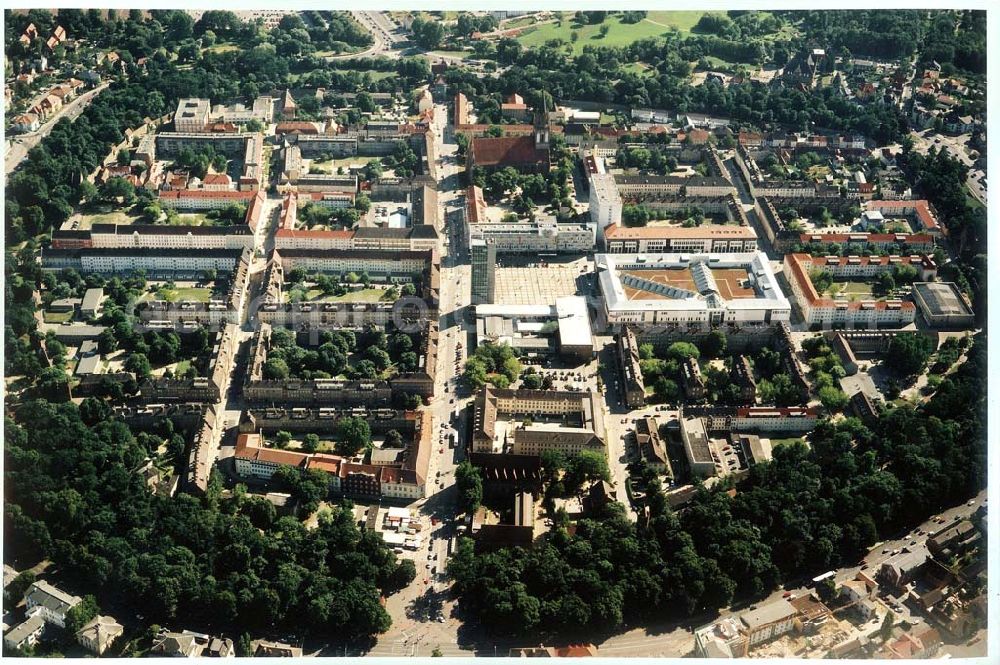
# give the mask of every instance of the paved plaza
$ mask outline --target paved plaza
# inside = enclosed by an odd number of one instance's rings
[[[593,264],[588,257],[566,257],[542,259],[536,256],[517,257],[513,256],[498,257],[498,266],[496,270],[496,304],[554,304],[557,297],[585,294],[593,268]],[[541,260],[548,261],[543,268]]]

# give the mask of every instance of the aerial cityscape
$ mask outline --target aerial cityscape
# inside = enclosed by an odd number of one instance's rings
[[[3,655],[27,657],[359,657],[962,658],[987,656],[987,11],[965,9],[570,11],[23,9],[4,12],[5,238]]]

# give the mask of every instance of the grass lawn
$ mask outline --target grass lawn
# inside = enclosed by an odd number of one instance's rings
[[[838,293],[843,296],[866,297],[872,297],[872,289],[870,284],[864,282],[852,281],[845,281],[841,282],[837,281],[831,287],[830,292],[836,294]]]
[[[215,220],[208,218],[206,214],[202,213],[179,213],[176,219],[175,226],[211,226],[215,224]]]
[[[175,367],[173,370],[174,375],[177,376],[187,371],[191,364],[191,360],[185,359],[177,362]]]
[[[79,219],[78,229],[83,230],[90,229],[93,224],[115,224],[126,225],[135,223],[141,219],[142,215],[134,215],[125,210],[111,210],[89,214],[82,214]]]
[[[736,67],[736,63],[734,63],[718,57],[710,55],[707,55],[703,58],[709,62],[713,70],[720,69],[730,69]],[[697,65],[697,62],[693,63]]]
[[[645,22],[656,23],[671,27],[675,27],[685,36],[693,31],[693,29],[703,15],[707,13],[714,14],[721,14],[724,12],[706,12],[694,10],[677,10],[673,11],[649,11]]]
[[[218,43],[203,49],[203,52],[223,53],[240,50],[239,45],[228,43]]]
[[[43,319],[45,323],[56,324],[60,324],[72,320],[76,311],[72,310],[67,312],[48,312],[50,311],[43,312]]]
[[[807,171],[808,175],[812,178],[824,177],[830,173],[830,169],[828,166],[820,165],[816,165],[811,167]]]
[[[631,63],[623,66],[623,70],[627,72],[633,73],[639,75],[643,75],[652,70],[651,69],[650,66],[645,63],[639,62]]]
[[[306,292],[306,301],[333,302],[379,302],[385,290],[378,288],[371,288],[352,291],[342,296],[324,295],[320,289],[312,288]]]
[[[788,437],[786,438],[771,438],[772,451],[773,449],[783,445],[790,445],[797,442],[804,442],[804,439],[801,437]]]
[[[310,169],[317,168],[321,170],[325,173],[335,173],[339,167],[343,167],[346,174],[350,166],[355,165],[366,165],[371,161],[382,162],[377,158],[356,156],[352,157],[339,159],[333,159],[324,161],[312,160],[310,163]]]
[[[524,16],[509,20],[505,22],[501,25],[500,29],[505,30],[514,29],[534,24],[536,21],[536,17],[532,16]]]
[[[642,39],[663,36],[674,23],[658,19],[646,20],[633,24],[623,24],[618,16],[608,17],[603,24],[578,26],[568,18],[564,19],[561,24],[550,23],[527,29],[517,40],[525,47],[538,47],[544,45],[546,41],[553,39],[561,39],[572,46],[574,55],[579,55],[587,45],[597,46],[622,47]],[[650,14],[693,14],[694,18],[690,25],[696,23],[704,12],[650,12]],[[599,31],[602,25],[608,26],[609,31],[606,37],[600,38]],[[575,43],[571,42],[571,34],[574,30],[580,36]],[[682,26],[689,25],[686,19],[678,27],[685,31]]]
[[[344,75],[354,73],[361,75],[368,74],[370,75],[372,80],[375,81],[397,76],[396,72],[392,71],[359,70],[346,69],[335,69],[331,72]]]
[[[153,291],[150,297],[160,297],[169,302],[174,302],[184,300],[188,300],[200,302],[208,302],[211,298],[213,294],[213,289],[205,287],[174,287],[172,290],[165,287],[161,287]],[[221,293],[217,297],[222,298]]]

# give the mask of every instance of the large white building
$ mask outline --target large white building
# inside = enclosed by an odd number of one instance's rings
[[[209,119],[210,103],[209,99],[191,98],[178,100],[178,105],[174,115],[174,123],[175,131],[179,133],[195,133],[204,132]]]
[[[560,252],[576,253],[592,251],[594,247],[594,234],[592,229],[584,224],[562,224],[552,220],[540,220],[535,222],[528,222],[509,224],[481,224],[469,226],[469,242],[480,240],[493,243],[497,252],[515,253]]]
[[[755,253],[689,254],[597,254],[595,258],[607,325],[615,327],[628,324],[669,328],[697,326],[702,329],[724,325],[737,326],[770,325],[789,321],[791,306],[781,290],[765,254]]]
[[[606,252],[614,254],[624,254],[678,252],[713,253],[734,253],[753,252],[757,250],[756,234],[750,226],[704,224],[693,228],[659,225],[636,227],[627,227],[615,224],[604,229]]]
[[[597,239],[603,243],[606,228],[613,225],[622,226],[622,218],[623,202],[613,175],[602,172],[590,174],[589,208],[591,221],[595,225]]]

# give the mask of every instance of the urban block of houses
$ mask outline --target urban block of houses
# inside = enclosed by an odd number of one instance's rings
[[[264,175],[263,135],[258,132],[231,133],[225,132],[220,133],[189,129],[178,129],[174,132],[162,132],[155,135],[155,148],[156,158],[160,160],[170,160],[176,158],[182,150],[189,149],[196,151],[210,146],[218,154],[222,154],[231,159],[239,161],[241,165],[241,172],[237,185],[238,190],[243,192],[261,189]]]
[[[473,185],[467,188],[465,213],[469,243],[476,241],[491,242],[498,253],[581,252],[591,251],[594,246],[594,230],[590,225],[577,222],[559,222],[555,218],[541,217],[526,221],[503,222],[497,212],[491,220],[481,188]]]
[[[896,266],[910,265],[919,269],[921,280],[934,279],[938,268],[928,256],[879,256],[815,257],[804,254],[785,254],[784,269],[794,297],[802,312],[805,322],[811,325],[838,325],[869,328],[890,327],[901,327],[915,321],[916,307],[913,302],[896,298],[878,299],[870,296],[851,299],[846,292],[832,298],[818,293],[814,285],[812,275],[822,271],[837,280],[869,281],[883,273],[892,271]]]
[[[813,200],[807,199],[789,200],[760,196],[755,199],[755,210],[767,237],[778,251],[785,252],[808,246],[839,245],[853,251],[869,250],[874,251],[904,251],[928,253],[933,251],[936,237],[919,229],[915,232],[906,232],[882,233],[852,228],[849,233],[816,230],[807,232],[792,229],[779,215],[775,203],[782,205],[789,203],[798,210],[804,204],[814,207],[827,207],[832,209],[833,201],[824,199]]]
[[[588,450],[606,454],[606,433],[598,394],[590,392],[497,389],[487,385],[480,392],[475,401],[471,450],[478,453],[506,454],[540,456],[543,451],[553,450],[572,455]]]
[[[237,473],[248,478],[269,479],[279,467],[288,466],[303,469],[314,469],[325,472],[330,482],[330,490],[333,494],[354,497],[394,499],[412,501],[426,496],[426,485],[433,438],[431,415],[428,411],[407,412],[402,419],[395,420],[409,426],[400,425],[400,429],[413,437],[410,446],[391,463],[360,463],[329,454],[317,453],[311,454],[265,447],[260,433],[243,433],[238,436],[235,459]],[[273,431],[282,426],[265,418],[255,418],[253,422],[262,427],[262,431]],[[332,428],[337,420],[325,419]],[[380,429],[377,418],[370,421]]]
[[[270,347],[271,325],[263,321],[252,340],[250,362],[243,388],[244,397],[251,403],[264,405],[283,404],[294,406],[330,406],[344,404],[358,406],[387,406],[393,394],[416,394],[428,397],[433,396],[435,388],[434,382],[438,337],[438,325],[436,319],[427,322],[421,329],[421,340],[418,346],[418,365],[416,371],[396,373],[388,382],[379,380],[301,379],[264,379],[263,369]],[[357,326],[346,326],[352,329],[361,329]]]

